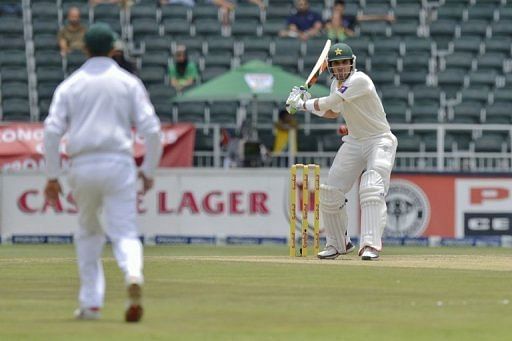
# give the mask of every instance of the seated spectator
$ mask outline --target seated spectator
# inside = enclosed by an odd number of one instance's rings
[[[91,7],[93,7],[99,4],[119,4],[120,7],[125,9],[130,7],[133,3],[135,1],[131,0],[89,0],[89,3]]]
[[[58,35],[58,43],[60,48],[60,52],[62,56],[66,55],[70,52],[76,50],[84,52],[84,41],[83,39],[87,28],[80,24],[80,10],[76,7],[72,7],[68,10],[67,19],[67,24],[59,30]]]
[[[3,15],[8,15],[21,17],[22,15],[22,9],[20,4],[12,3],[10,4],[0,4],[0,16]],[[14,0],[12,1],[15,2]]]
[[[295,4],[296,8],[296,13],[287,18],[287,28],[279,33],[280,36],[285,37],[297,37],[304,41],[305,41],[311,37],[317,36],[322,28],[323,24],[320,14],[310,10],[308,0],[296,0]]]
[[[113,50],[111,54],[111,58],[115,60],[118,64],[120,67],[133,74],[135,74],[136,73],[136,69],[133,63],[127,59],[126,58],[124,52],[124,44],[122,40],[116,40],[113,46]]]
[[[189,7],[194,7],[195,5],[195,1],[193,0],[160,0],[160,4],[163,5],[183,5]]]
[[[333,7],[331,19],[326,23],[325,28],[327,37],[335,42],[339,42],[343,41],[348,37],[354,36],[354,30],[357,23],[363,21],[378,21],[382,20],[391,22],[394,21],[394,16],[388,14],[376,15],[360,15],[354,16],[345,14],[345,0],[336,0]]]
[[[171,86],[175,88],[178,93],[181,93],[184,89],[193,85],[197,81],[199,76],[198,71],[196,64],[188,59],[186,48],[184,45],[178,45],[174,56],[174,60],[169,67],[169,77]]]
[[[297,132],[298,124],[296,119],[294,115],[290,115],[285,109],[281,109],[279,113],[279,117],[277,121],[274,126],[276,131],[273,149],[273,155],[279,155],[284,151],[288,149],[295,155],[297,151]],[[288,145],[291,139],[291,144],[289,147]]]
[[[210,2],[214,4],[218,7],[220,8],[222,17],[222,24],[225,26],[230,24],[229,16],[231,11],[233,11],[236,7],[236,0],[209,0]],[[257,5],[260,9],[261,12],[265,9],[265,5],[263,0],[247,0],[251,3]]]

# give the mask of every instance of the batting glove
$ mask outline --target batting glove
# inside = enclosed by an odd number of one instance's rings
[[[304,102],[311,98],[311,94],[303,87],[299,87],[295,86],[290,93],[286,102],[286,110],[291,114],[295,114],[299,110],[303,110],[304,106]]]

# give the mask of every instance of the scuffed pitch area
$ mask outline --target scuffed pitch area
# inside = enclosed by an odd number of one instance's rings
[[[378,261],[362,261],[358,256],[352,255],[338,257],[336,260],[320,260],[312,257],[302,258],[299,257],[295,258],[284,256],[280,257],[272,256],[173,256],[165,257],[159,256],[146,258],[153,259],[167,259],[171,261],[227,262],[269,263],[296,264],[305,264],[335,266],[363,266],[386,267],[419,268],[429,268],[448,269],[471,270],[504,271],[512,271],[512,256],[480,255],[396,255],[383,256]]]

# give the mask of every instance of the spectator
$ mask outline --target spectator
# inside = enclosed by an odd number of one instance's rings
[[[133,63],[127,59],[126,58],[124,52],[124,44],[122,40],[116,40],[113,46],[113,50],[111,56],[111,58],[115,60],[120,67],[129,72],[133,74],[137,73],[136,72],[136,69]]]
[[[296,13],[287,18],[287,29],[281,31],[279,35],[283,37],[297,37],[304,41],[305,41],[311,37],[317,36],[322,28],[323,24],[320,14],[310,10],[308,0],[296,0],[295,4],[296,8]]]
[[[99,4],[119,4],[120,7],[125,9],[128,8],[133,5],[134,0],[89,0],[89,3],[91,7],[93,7]]]
[[[12,15],[20,17],[22,16],[22,9],[20,4],[17,4],[13,3],[11,4],[1,4],[0,7],[0,16],[3,15]]]
[[[273,154],[278,155],[284,151],[288,148],[295,155],[297,151],[297,130],[298,124],[296,118],[288,113],[284,108],[279,112],[279,116],[278,120],[275,124],[276,133],[275,138],[273,149]],[[288,145],[288,143],[291,139],[291,145]]]
[[[208,0],[212,3],[219,7],[221,11],[223,25],[225,26],[230,24],[229,16],[231,11],[233,11],[236,7],[236,0],[235,1],[231,0]],[[251,3],[257,5],[260,9],[261,12],[265,9],[265,5],[263,1],[264,0],[247,0]]]
[[[195,5],[195,1],[193,0],[160,0],[160,4],[163,5],[183,5],[189,7],[194,7]]]
[[[173,63],[169,66],[169,73],[170,85],[175,88],[178,93],[181,93],[184,89],[193,85],[197,81],[199,76],[198,71],[196,64],[188,59],[186,48],[184,45],[178,45],[175,52],[174,59]]]
[[[391,22],[394,21],[394,16],[389,14],[375,15],[360,15],[354,16],[345,14],[345,0],[336,0],[333,7],[331,19],[326,23],[325,28],[327,37],[335,42],[339,42],[343,41],[348,37],[354,36],[354,32],[356,24],[363,21],[378,21],[382,20]]]
[[[84,51],[84,40],[83,40],[86,30],[86,29],[80,22],[80,10],[76,7],[72,7],[68,10],[67,19],[67,24],[59,30],[58,35],[58,43],[60,48],[60,52],[63,57],[73,50]]]

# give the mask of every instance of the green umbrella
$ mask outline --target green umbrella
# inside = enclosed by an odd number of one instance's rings
[[[287,98],[293,86],[299,86],[305,83],[305,79],[292,73],[287,72],[276,66],[270,65],[258,60],[252,60],[238,68],[221,75],[184,93],[173,98],[174,102],[197,101],[224,101],[245,100],[272,101],[280,101],[284,102]],[[325,86],[318,84],[309,89],[313,97],[320,97],[328,95],[329,89]]]

